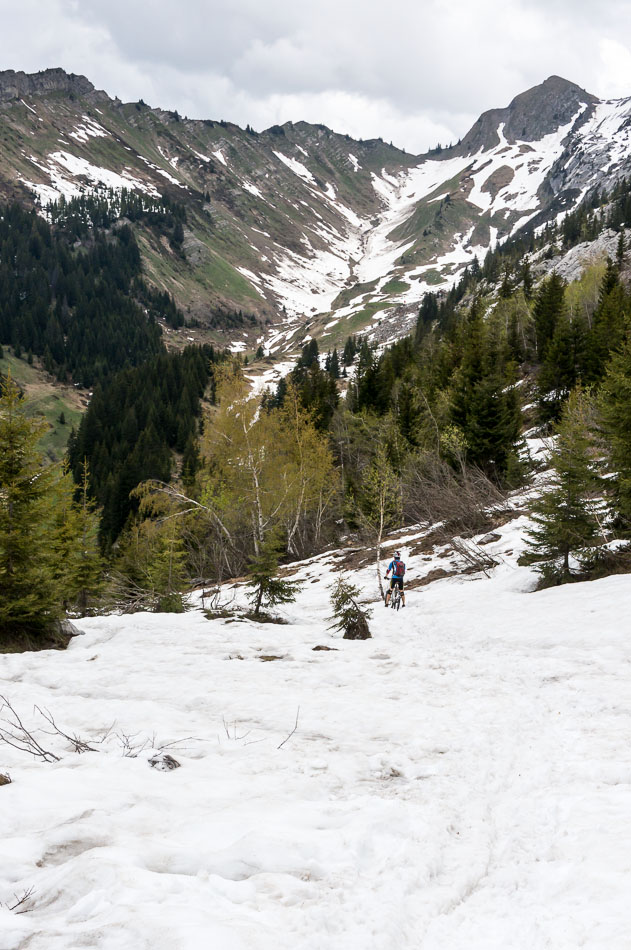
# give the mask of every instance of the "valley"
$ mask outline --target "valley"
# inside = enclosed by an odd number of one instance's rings
[[[165,196],[185,209],[186,220],[180,253],[143,223],[134,226],[146,274],[153,286],[172,294],[190,326],[173,339],[220,342],[238,352],[254,351],[259,345],[274,356],[295,352],[307,336],[318,336],[328,347],[359,331],[383,344],[409,332],[425,292],[450,290],[467,268],[481,263],[488,250],[523,231],[559,219],[595,190],[613,185],[631,169],[629,150],[631,99],[602,102],[568,81],[553,77],[516,98],[507,108],[484,113],[460,143],[417,157],[378,140],[356,142],[323,126],[287,123],[259,133],[224,122],[191,120],[138,102],[124,104],[98,91],[86,79],[52,69],[40,74],[0,73],[0,195],[36,205],[44,215],[47,203],[124,187],[152,197]],[[234,310],[250,318],[242,328],[229,324],[223,315]]]

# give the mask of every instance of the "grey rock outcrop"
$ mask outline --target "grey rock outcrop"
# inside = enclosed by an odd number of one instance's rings
[[[459,145],[456,153],[471,155],[482,149],[487,150],[499,144],[498,128],[502,123],[504,135],[509,143],[536,141],[566,125],[577,115],[582,103],[586,106],[576,125],[584,123],[598,99],[575,84],[557,76],[551,76],[542,83],[516,96],[506,108],[489,110],[481,115]]]
[[[30,74],[21,71],[17,72],[12,70],[0,71],[0,102],[6,102],[30,96],[49,94],[55,92],[79,96],[87,96],[95,92],[93,84],[84,76],[66,72],[60,68],[53,68]]]

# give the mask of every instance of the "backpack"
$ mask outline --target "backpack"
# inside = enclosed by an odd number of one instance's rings
[[[404,562],[398,559],[393,559],[393,577],[403,577],[405,573],[406,568]]]

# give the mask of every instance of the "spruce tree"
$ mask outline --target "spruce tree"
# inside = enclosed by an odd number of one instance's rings
[[[524,296],[527,301],[531,300],[533,289],[533,283],[530,264],[527,258],[524,262],[521,273],[522,284],[523,288]]]
[[[562,582],[571,580],[570,556],[574,555],[579,562],[588,558],[600,534],[597,495],[602,489],[602,481],[596,467],[592,418],[593,404],[589,396],[579,388],[572,392],[564,409],[550,460],[552,472],[550,484],[534,502],[531,507],[531,514],[535,527],[528,532],[530,549],[522,559],[522,563],[533,563],[547,581]]]
[[[540,362],[545,359],[548,347],[552,341],[558,321],[565,312],[565,283],[557,273],[553,272],[542,284],[536,296],[534,308],[534,317],[537,352]]]
[[[329,375],[334,379],[338,379],[340,375],[339,360],[338,352],[335,347],[331,356],[330,363],[328,369]]]
[[[631,528],[631,339],[627,338],[620,352],[616,353],[611,360],[601,387],[599,403],[605,431],[611,450],[611,466],[615,474],[613,480],[617,510],[628,532]]]
[[[331,627],[343,633],[343,639],[367,639],[371,637],[368,621],[372,611],[364,609],[359,606],[358,599],[360,592],[359,588],[348,581],[345,577],[340,576],[330,589],[330,600],[333,614],[331,618],[333,622]]]
[[[47,425],[26,416],[23,397],[9,374],[2,384],[0,403],[0,642],[11,634],[21,632],[39,632],[61,615],[60,598],[56,590],[50,560],[48,527],[52,494],[52,469],[44,467],[37,443]]]
[[[247,586],[253,590],[249,597],[253,607],[253,615],[259,618],[262,609],[294,601],[297,593],[301,586],[301,582],[289,581],[277,577],[282,546],[278,536],[275,532],[271,532],[260,547],[259,552],[251,558]]]
[[[99,517],[94,504],[89,495],[89,470],[85,460],[82,467],[78,498],[75,498],[76,487],[68,470],[64,470],[54,489],[55,501],[50,548],[53,559],[53,572],[66,609],[76,610],[82,617],[86,614],[90,600],[101,591],[104,567],[98,545]]]

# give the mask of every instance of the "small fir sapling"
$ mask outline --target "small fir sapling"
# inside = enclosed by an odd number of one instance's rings
[[[330,598],[333,614],[331,628],[343,632],[343,639],[366,639],[371,638],[368,620],[372,612],[360,607],[357,600],[360,593],[359,587],[350,583],[345,577],[339,577],[330,589]]]
[[[295,602],[296,595],[301,586],[301,582],[293,581],[277,577],[281,550],[281,542],[276,534],[272,533],[261,546],[258,554],[254,555],[251,560],[249,573],[250,579],[246,584],[251,590],[249,598],[253,608],[253,617],[260,617],[263,608],[272,608],[279,604]]]

